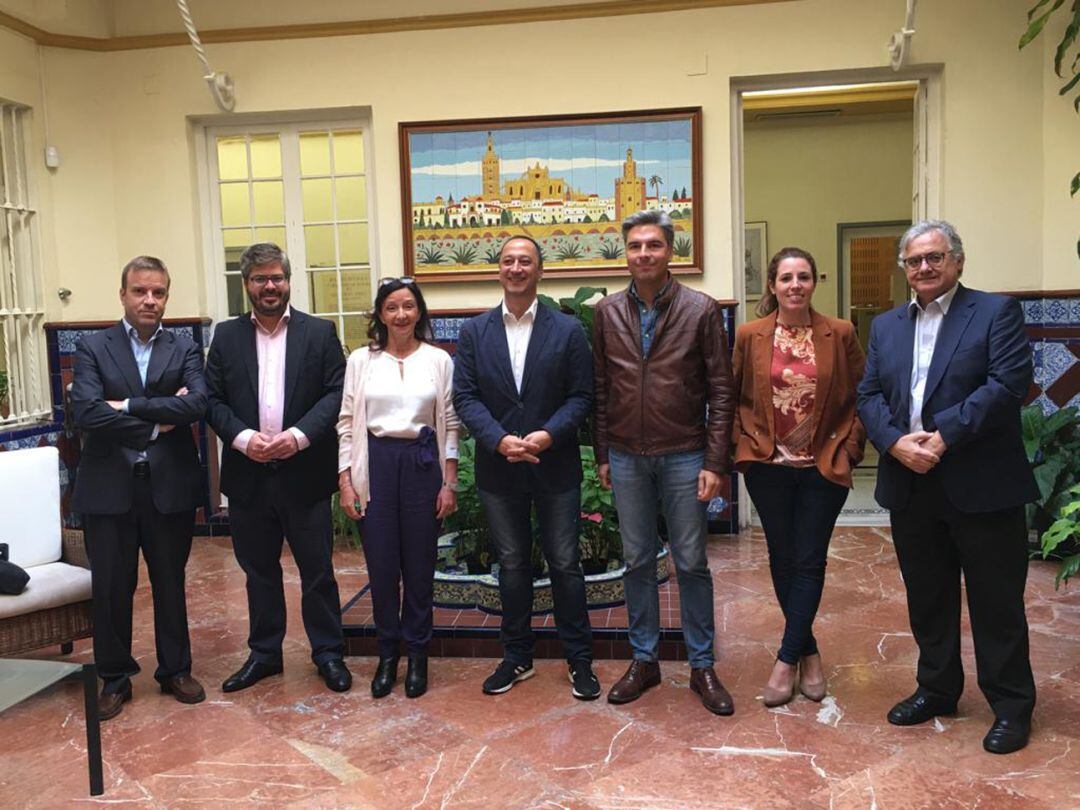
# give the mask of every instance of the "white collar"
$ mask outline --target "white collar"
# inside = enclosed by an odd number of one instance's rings
[[[515,324],[526,322],[526,318],[534,322],[538,309],[538,298],[534,298],[532,302],[520,318],[514,315],[508,308],[504,299],[501,306],[503,321]]]
[[[159,335],[163,332],[163,327],[160,323],[155,331],[147,341],[142,341],[138,334],[137,330],[123,317],[122,323],[125,334],[130,338],[134,337],[141,345],[148,345],[154,342]]]
[[[942,311],[943,315],[947,315],[948,311],[955,296],[959,288],[959,281],[949,290],[930,303],[937,303]],[[909,304],[909,313],[916,309],[920,312],[926,313],[926,309],[919,304],[917,296],[915,296]]]

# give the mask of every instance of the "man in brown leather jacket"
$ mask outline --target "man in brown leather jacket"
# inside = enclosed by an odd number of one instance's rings
[[[658,660],[659,606],[656,571],[658,505],[662,500],[671,551],[678,577],[682,626],[691,668],[690,686],[710,711],[726,716],[734,712],[733,700],[714,672],[713,586],[706,556],[707,504],[718,493],[722,475],[729,470],[730,439],[735,400],[728,345],[718,304],[711,297],[677,283],[669,271],[675,229],[668,215],[658,211],[642,211],[627,218],[622,225],[628,268],[633,279],[628,289],[606,297],[596,307],[593,344],[595,385],[595,447],[601,483],[614,488],[626,567],[624,579],[633,660],[625,675],[609,691],[608,702],[619,704],[636,700],[645,690],[661,682]]]

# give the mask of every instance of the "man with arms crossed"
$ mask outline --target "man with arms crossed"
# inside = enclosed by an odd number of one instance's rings
[[[593,355],[596,390],[595,449],[601,483],[614,489],[626,567],[624,579],[633,660],[623,677],[609,690],[609,703],[629,703],[661,681],[658,653],[660,629],[656,571],[658,502],[662,502],[678,579],[682,627],[691,668],[690,686],[710,712],[726,716],[734,712],[733,700],[714,672],[713,584],[706,556],[708,502],[720,492],[721,476],[729,470],[731,430],[735,401],[729,349],[719,306],[711,297],[678,284],[667,269],[673,254],[674,227],[668,215],[657,211],[642,211],[628,217],[621,225],[632,282],[627,290],[607,296],[597,305],[594,324]]]
[[[499,259],[499,279],[504,291],[503,304],[468,321],[462,328],[455,357],[454,408],[476,441],[476,481],[497,552],[502,616],[501,638],[506,657],[482,686],[486,694],[499,694],[533,675],[534,638],[530,618],[533,601],[531,558],[531,511],[536,507],[542,548],[550,569],[556,626],[568,661],[573,696],[588,701],[599,697],[601,687],[592,670],[591,634],[579,548],[580,486],[582,478],[578,432],[592,405],[592,377],[586,336],[577,320],[539,304],[536,294],[543,267],[538,245],[529,237],[513,237],[503,244]]]
[[[116,716],[132,696],[130,677],[141,670],[132,655],[132,602],[138,579],[138,556],[141,548],[151,581],[158,665],[154,676],[162,690],[185,704],[205,700],[204,688],[191,676],[191,653],[186,611],[185,568],[191,548],[195,509],[204,500],[203,477],[190,426],[204,416],[207,400],[201,350],[189,339],[164,330],[161,324],[169,294],[170,277],[161,259],[139,255],[122,270],[120,296],[125,315],[120,324],[84,337],[77,347],[71,401],[76,424],[82,432],[83,444],[72,506],[82,516],[92,573],[94,658],[104,683],[98,711],[102,720]]]
[[[963,572],[973,633],[979,685],[997,717],[982,744],[989,753],[1009,753],[1027,745],[1035,696],[1023,599],[1028,562],[1024,505],[1039,495],[1021,439],[1020,407],[1032,381],[1032,357],[1018,300],[981,292],[958,283],[965,261],[962,241],[951,223],[925,220],[912,226],[900,240],[899,259],[915,298],[873,320],[864,378],[859,387],[858,413],[880,455],[875,497],[890,513],[893,539],[907,593],[910,624],[919,650],[916,691],[889,711],[888,722],[905,727],[955,712],[964,682],[960,648],[960,576]]]
[[[283,538],[287,539],[301,577],[303,622],[312,648],[312,658],[328,689],[340,692],[351,688],[351,675],[344,663],[339,593],[333,571],[330,497],[337,487],[337,419],[342,397],[345,359],[333,324],[289,307],[291,268],[288,257],[276,244],[256,243],[245,250],[238,263],[253,312],[217,325],[208,358],[207,375],[210,391],[209,422],[224,444],[220,489],[229,499],[229,515],[234,552],[246,576],[249,616],[249,660],[222,684],[225,692],[241,690],[282,671],[282,643],[287,625],[280,560]]]

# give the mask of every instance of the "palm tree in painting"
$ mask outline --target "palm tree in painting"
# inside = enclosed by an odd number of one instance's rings
[[[649,178],[648,182],[653,188],[657,201],[658,207],[660,202],[659,188],[664,182],[663,178],[654,174]]]

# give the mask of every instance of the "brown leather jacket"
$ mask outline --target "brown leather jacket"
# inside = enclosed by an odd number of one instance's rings
[[[635,454],[660,455],[705,448],[704,469],[723,474],[730,470],[730,447],[735,399],[728,345],[719,304],[707,294],[685,287],[675,279],[656,303],[660,311],[648,359],[642,359],[639,307],[626,290],[604,297],[596,307],[593,340],[595,395],[594,445],[598,464],[608,463],[608,448]]]

